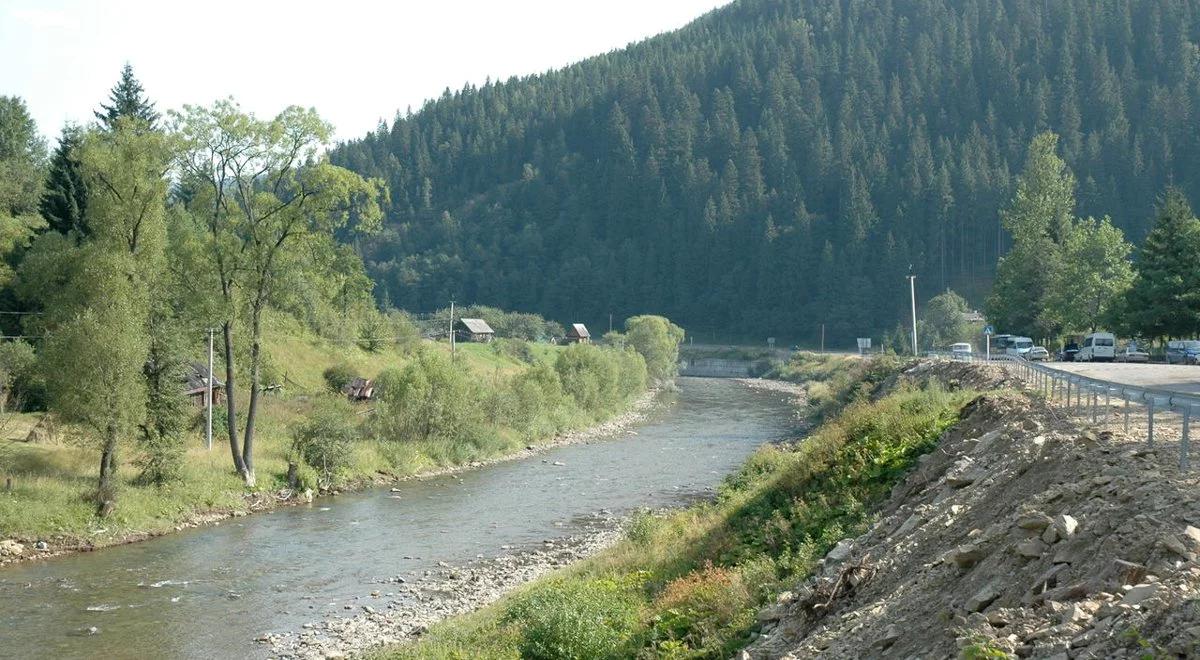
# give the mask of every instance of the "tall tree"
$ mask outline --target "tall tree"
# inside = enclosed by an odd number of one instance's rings
[[[79,151],[82,141],[82,130],[74,126],[67,126],[63,130],[57,147],[52,155],[43,193],[39,203],[39,211],[52,230],[67,234],[74,230],[79,237],[87,234],[85,221],[87,198],[87,189],[79,159]]]
[[[1043,314],[1063,263],[1063,242],[1071,229],[1073,220],[1075,178],[1057,153],[1058,137],[1050,133],[1041,133],[1032,140],[1014,195],[1000,215],[1005,227],[1013,236],[1013,247],[1000,261],[993,290],[987,301],[987,317],[1006,331],[1043,338],[1057,335],[1062,329],[1057,316]]]
[[[34,245],[22,273],[26,286],[39,298],[45,313],[40,321],[47,332],[43,368],[51,407],[63,420],[78,424],[101,447],[97,502],[99,514],[108,515],[115,505],[119,448],[146,419],[146,381],[143,375],[150,348],[151,282],[159,282],[164,271],[166,172],[171,161],[170,144],[160,132],[147,132],[139,121],[118,117],[110,131],[96,131],[86,137],[79,155],[89,192],[87,221],[92,230],[86,240],[78,244],[55,232],[44,233]]]
[[[1200,334],[1200,256],[1200,220],[1195,215],[1186,197],[1180,189],[1171,186],[1164,194],[1159,204],[1156,223],[1138,252],[1134,282],[1127,294],[1124,308],[1127,324],[1152,337],[1192,337]]]
[[[1133,248],[1125,239],[1123,234],[1107,217],[1099,220],[1089,218],[1075,223],[1067,232],[1062,251],[1062,264],[1054,271],[1055,277],[1042,314],[1053,318],[1042,321],[1043,325],[1053,325],[1071,332],[1095,331],[1103,322],[1109,320],[1121,298],[1132,284],[1134,273],[1129,257]]]
[[[354,217],[360,232],[375,228],[382,217],[378,201],[383,193],[382,184],[329,164],[321,154],[332,130],[313,110],[290,106],[272,120],[261,120],[243,112],[234,102],[225,100],[208,107],[186,106],[172,117],[173,126],[185,144],[178,164],[190,194],[188,209],[204,230],[203,255],[192,261],[220,294],[219,322],[222,328],[229,443],[234,466],[249,487],[255,485],[254,458],[255,427],[262,388],[262,316],[285,277],[306,264],[318,266],[304,257],[314,249],[330,249],[335,231]],[[244,428],[239,432],[236,410],[235,330],[243,319],[249,324],[249,397]],[[319,279],[319,270],[308,275]]]
[[[137,120],[150,129],[156,128],[159,117],[152,102],[145,96],[143,87],[133,74],[132,66],[127,63],[123,67],[119,81],[110,91],[109,103],[101,105],[101,109],[94,112],[96,118],[107,130],[112,130],[118,118],[124,117]]]

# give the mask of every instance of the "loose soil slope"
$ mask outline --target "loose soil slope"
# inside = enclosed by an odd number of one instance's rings
[[[1195,561],[1200,545],[1198,477],[1178,470],[1174,446],[1146,447],[1143,434],[1124,435],[1118,425],[1085,425],[1028,393],[1007,393],[982,396],[964,412],[963,419],[894,491],[873,528],[857,539],[843,541],[826,557],[822,570],[760,613],[763,634],[742,654],[741,658],[878,657],[912,658],[1021,656],[1043,658],[1188,657],[1200,654],[1200,568]],[[937,380],[982,389],[1011,384],[1010,377],[995,367],[926,362],[906,372],[905,378]]]

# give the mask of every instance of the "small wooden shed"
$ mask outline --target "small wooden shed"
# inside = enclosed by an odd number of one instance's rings
[[[591,339],[590,333],[584,324],[580,323],[573,323],[570,329],[566,332],[565,339],[566,343],[576,343],[583,344],[590,343]]]
[[[184,393],[195,408],[205,409],[205,398],[208,387],[209,373],[206,365],[198,363],[191,363],[185,372],[183,385]],[[224,383],[219,379],[213,378],[213,407],[222,405],[224,401]]]
[[[463,341],[481,343],[487,343],[492,341],[495,336],[495,332],[483,319],[465,318],[461,318],[456,322],[455,326],[456,340]]]
[[[358,402],[372,400],[374,393],[374,384],[372,380],[360,377],[356,377],[342,387],[342,392],[352,401]]]

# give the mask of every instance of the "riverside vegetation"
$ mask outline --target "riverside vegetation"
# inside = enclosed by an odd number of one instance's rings
[[[809,388],[816,402],[814,414],[826,420],[805,439],[759,449],[738,472],[727,478],[714,501],[663,515],[639,514],[629,524],[626,539],[603,553],[526,587],[485,610],[435,626],[419,642],[381,651],[380,658],[612,658],[623,657],[726,658],[750,641],[758,610],[782,589],[808,574],[840,539],[862,532],[872,519],[874,508],[924,452],[928,452],[973,396],[969,391],[947,392],[936,386],[893,386],[902,363],[891,358],[866,361],[810,354],[800,356],[786,368],[795,377],[827,377]]]
[[[93,125],[67,128],[50,158],[21,99],[0,96],[0,299],[5,340],[0,351],[0,539],[28,541],[43,550],[102,545],[158,533],[203,519],[245,512],[284,500],[493,458],[616,415],[655,382],[673,376],[683,330],[661,316],[633,316],[602,345],[555,346],[527,341],[561,335],[562,325],[537,316],[477,306],[470,310],[494,322],[502,337],[490,345],[462,345],[456,353],[422,335],[445,337],[449,316],[422,331],[408,314],[378,302],[355,243],[379,229],[385,186],[330,163],[324,154],[333,129],[312,110],[290,107],[266,121],[244,111],[230,99],[160,115],[127,65]],[[202,360],[207,329],[216,329],[216,375],[224,400],[214,419],[215,450],[200,449],[204,420],[184,395],[184,382],[208,377],[191,366]],[[339,387],[352,377],[375,378],[378,396],[367,404],[350,404]]]

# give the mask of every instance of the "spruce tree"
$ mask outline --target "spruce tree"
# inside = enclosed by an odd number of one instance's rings
[[[1136,264],[1136,276],[1126,298],[1127,324],[1152,337],[1193,337],[1200,332],[1200,271],[1196,268],[1200,260],[1200,223],[1181,190],[1171,187],[1164,195],[1159,205],[1156,223],[1141,247]]]
[[[143,122],[145,126],[154,130],[160,115],[154,110],[154,104],[145,96],[142,85],[134,76],[131,65],[127,63],[123,68],[120,79],[110,92],[109,104],[101,104],[101,110],[94,113],[105,129],[114,130],[116,120],[120,117],[129,117]]]
[[[58,146],[52,156],[43,194],[39,204],[39,211],[50,229],[66,235],[74,229],[80,237],[86,235],[85,217],[87,190],[78,155],[82,139],[81,131],[77,127],[68,126],[63,129]]]

